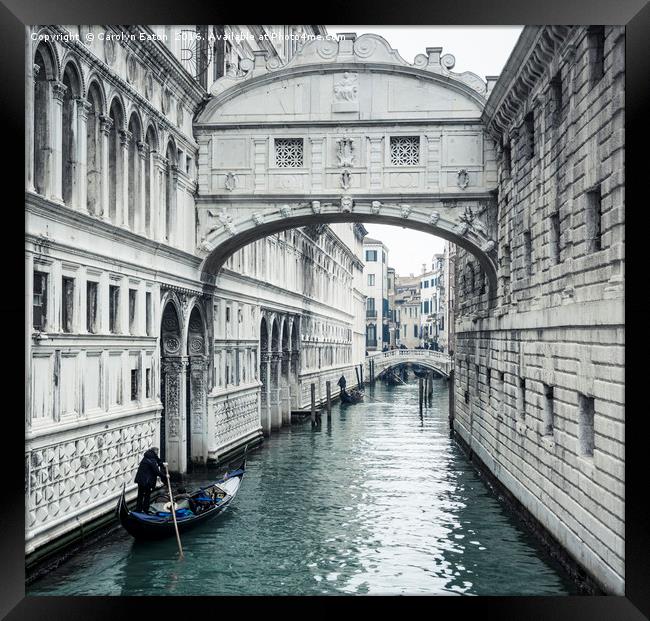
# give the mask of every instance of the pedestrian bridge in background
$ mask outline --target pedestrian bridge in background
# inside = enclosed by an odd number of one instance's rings
[[[395,349],[384,352],[371,353],[365,358],[364,373],[364,378],[370,378],[370,367],[371,361],[374,365],[374,376],[376,377],[383,371],[389,368],[408,363],[417,364],[430,369],[434,370],[448,378],[453,367],[452,359],[447,353],[424,349]]]

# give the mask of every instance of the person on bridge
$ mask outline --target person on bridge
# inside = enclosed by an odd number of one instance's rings
[[[140,463],[135,477],[135,481],[138,485],[138,492],[135,511],[147,513],[150,505],[150,496],[156,484],[156,480],[159,476],[163,483],[167,483],[167,478],[162,469],[163,466],[167,467],[167,463],[162,461],[158,456],[158,447],[153,447],[145,452],[143,457]]]
[[[346,385],[347,383],[344,375],[342,375],[338,381],[338,384],[341,390],[341,392],[344,392],[346,389]]]

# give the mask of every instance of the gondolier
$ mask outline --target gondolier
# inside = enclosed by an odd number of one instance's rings
[[[136,474],[135,481],[138,485],[138,493],[136,503],[136,511],[145,513],[149,510],[151,493],[155,487],[158,476],[164,484],[167,480],[166,476],[162,471],[162,467],[167,465],[158,456],[158,447],[153,447],[145,452],[143,458],[140,463]]]
[[[338,384],[341,390],[341,393],[345,392],[347,383],[344,375],[342,375],[338,381]]]

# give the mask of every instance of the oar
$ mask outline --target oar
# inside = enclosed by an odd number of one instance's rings
[[[175,513],[174,503],[171,485],[169,474],[166,465],[164,465],[168,486],[170,498],[171,507],[171,511],[175,528],[176,536],[179,549],[179,558],[182,560],[184,557],[176,518]]]

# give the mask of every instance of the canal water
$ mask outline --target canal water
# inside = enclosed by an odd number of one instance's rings
[[[434,381],[432,404],[419,416],[417,382],[391,387],[378,384],[366,389],[365,403],[354,405],[334,404],[330,423],[324,413],[320,427],[313,429],[309,420],[274,433],[248,457],[247,471],[237,497],[223,515],[182,535],[185,559],[179,562],[175,539],[152,543],[136,542],[120,527],[27,588],[29,595],[254,595],[379,594],[561,595],[577,593],[576,588],[503,506],[451,438],[448,429],[448,383],[441,379]],[[207,482],[205,474],[195,477],[197,483]]]

